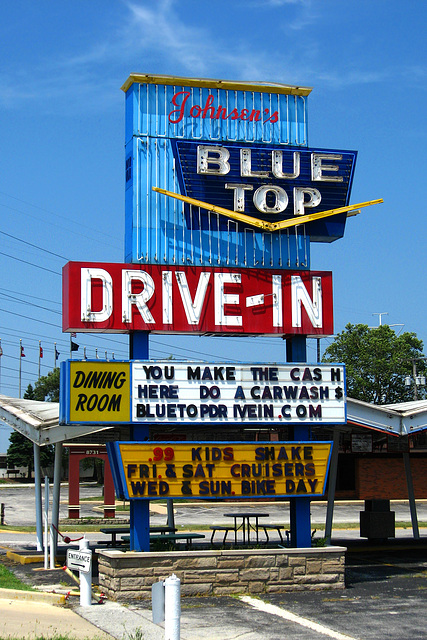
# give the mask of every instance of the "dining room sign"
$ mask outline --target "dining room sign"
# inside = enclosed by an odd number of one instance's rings
[[[328,441],[316,442],[171,442],[132,442],[107,442],[109,457],[112,468],[117,497],[121,499],[145,499],[152,500],[169,498],[178,499],[224,499],[266,497],[318,497],[324,495],[332,447],[332,443]]]

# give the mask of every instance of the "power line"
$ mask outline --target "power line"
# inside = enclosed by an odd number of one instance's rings
[[[69,223],[70,218],[46,209],[25,201],[14,196],[12,196],[1,191],[0,194],[27,205],[61,219]],[[1,202],[0,206],[22,214],[23,215],[33,218],[37,220],[41,220],[44,224],[48,224],[65,229],[64,225],[55,224],[54,222],[47,222],[45,218],[41,218],[21,210],[2,203]],[[99,229],[96,229],[87,225],[83,225],[79,222],[79,226],[89,229],[97,234],[93,239],[98,242],[106,245],[105,241],[98,240],[100,234],[106,236],[104,237],[115,239],[115,236],[106,233]],[[87,234],[81,233],[72,228],[68,227],[67,230],[76,235],[87,238]],[[116,247],[118,246],[110,243],[109,246]]]
[[[0,299],[11,300],[19,304],[29,305],[29,306],[41,309],[49,312],[55,314],[63,316],[61,311],[54,310],[25,300],[21,300],[18,298],[14,296],[12,296],[8,294],[1,294],[0,292]]]
[[[40,266],[34,263],[29,262],[19,258],[17,258],[9,254],[0,251],[0,254],[23,263],[43,270],[52,273],[56,275],[60,275],[61,277],[61,273],[52,270],[45,267]]]
[[[44,298],[42,298],[39,296],[34,296],[30,294],[21,292],[25,297],[37,299],[38,300],[60,305],[63,303],[54,300]],[[0,287],[0,292],[15,293],[17,293],[17,291],[3,288]]]
[[[59,254],[53,252],[49,250],[43,248],[38,245],[31,243],[11,234],[9,234],[3,231],[0,231],[0,234],[4,235],[34,248],[51,255],[68,261],[68,258],[65,257]]]
[[[0,309],[0,313],[6,313],[11,315],[15,315],[15,316],[24,318],[28,320],[28,316],[14,312],[3,309]],[[58,329],[61,329],[60,325],[51,323],[47,321],[43,320],[38,320],[35,318],[31,318],[32,321],[42,323],[46,325],[52,326]]]

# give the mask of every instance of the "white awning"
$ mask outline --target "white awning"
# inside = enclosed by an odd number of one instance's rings
[[[35,443],[41,446],[71,440],[79,437],[110,428],[112,425],[59,425],[59,403],[38,401],[14,398],[0,395],[0,418],[5,424],[21,433]]]

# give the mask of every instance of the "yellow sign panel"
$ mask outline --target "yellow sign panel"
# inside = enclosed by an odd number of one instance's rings
[[[172,443],[127,443],[118,443],[123,467],[124,481],[130,499],[135,498],[219,498],[273,496],[321,496],[324,492],[331,450],[331,442],[310,442],[242,443],[238,442]]]
[[[106,422],[130,422],[130,364],[125,362],[77,362],[70,362],[70,421],[76,421],[81,423]]]

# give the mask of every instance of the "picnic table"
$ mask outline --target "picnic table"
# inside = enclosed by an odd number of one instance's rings
[[[195,539],[204,539],[206,535],[197,533],[163,533],[155,534],[151,535],[151,528],[150,530],[150,544],[157,542],[171,542],[174,544],[178,541],[182,540],[186,540],[186,550],[190,549],[192,546],[192,541]],[[121,536],[122,542],[130,543],[130,535]]]
[[[110,527],[104,527],[100,528],[100,532],[111,536],[111,539],[106,541],[98,541],[98,544],[105,544],[109,546],[115,547],[122,544],[122,540],[117,540],[117,536],[123,534],[130,534],[130,526],[112,526]],[[156,526],[150,527],[150,533],[157,534],[171,534],[176,532],[176,528],[170,527],[166,525],[164,526]]]
[[[250,533],[251,529],[256,532],[256,538],[257,544],[259,537],[259,518],[264,518],[269,517],[269,513],[251,511],[247,512],[237,511],[239,512],[225,513],[223,517],[229,517],[234,519],[234,526],[235,542],[237,545],[237,533],[241,528],[243,536],[243,544],[250,544]],[[251,519],[255,519],[255,524],[251,524]],[[241,524],[238,524],[237,520],[241,520]]]

